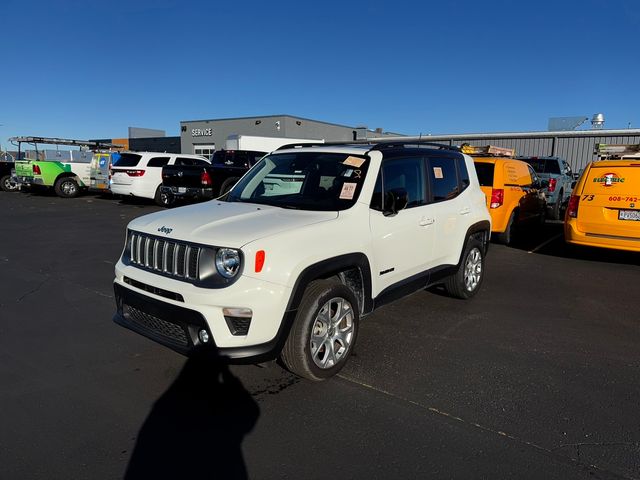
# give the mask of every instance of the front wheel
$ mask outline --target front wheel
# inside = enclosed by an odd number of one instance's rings
[[[357,300],[353,292],[345,285],[326,280],[321,280],[310,283],[305,292],[289,336],[281,353],[281,360],[290,371],[302,377],[315,381],[321,381],[338,373],[344,366],[354,347],[359,327],[359,313]]]
[[[8,192],[10,192],[17,191],[19,187],[18,183],[13,181],[11,176],[10,175],[6,175],[1,177],[0,180],[0,187],[3,191]]]
[[[72,198],[77,197],[80,192],[80,188],[77,182],[74,178],[70,177],[65,177],[57,179],[54,186],[54,190],[56,194],[60,197],[65,198]]]
[[[484,277],[484,248],[481,242],[474,238],[469,238],[466,245],[458,271],[447,279],[445,283],[445,288],[448,294],[456,298],[465,299],[470,298],[476,294],[480,288]]]

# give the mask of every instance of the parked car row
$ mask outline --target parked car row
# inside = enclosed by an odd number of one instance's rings
[[[513,149],[492,146],[476,147],[465,145],[461,150],[473,157],[475,167],[482,190],[485,194],[487,207],[492,217],[492,235],[495,240],[508,245],[513,242],[515,236],[525,229],[532,229],[539,228],[544,225],[547,207],[547,200],[546,191],[549,185],[548,180],[541,180],[530,164],[515,158]]]
[[[115,270],[116,323],[187,355],[215,350],[228,359],[258,361],[277,357],[294,373],[316,381],[335,375],[347,361],[357,337],[360,319],[385,304],[426,286],[441,285],[450,296],[466,299],[475,295],[483,283],[488,242],[491,236],[507,244],[524,228],[538,228],[562,207],[567,189],[574,188],[567,204],[564,229],[568,243],[640,251],[640,146],[599,146],[600,161],[587,165],[578,181],[567,182],[573,175],[565,161],[552,157],[515,157],[514,150],[490,146],[457,148],[420,141],[400,142],[286,145],[264,156],[262,151],[219,151],[213,162],[202,156],[146,152],[98,153],[83,168],[45,161],[15,162],[16,177],[26,183],[51,185],[60,196],[72,196],[88,186],[110,189],[113,194],[149,198],[167,207],[177,200],[219,199],[215,202],[162,211],[133,220],[127,227],[126,243]],[[291,245],[304,245],[305,249],[292,249]]]
[[[547,219],[565,219],[565,236],[568,243],[640,251],[639,195],[640,189],[640,145],[600,145],[597,152],[602,160],[585,166],[578,182],[566,161],[557,157],[515,156],[514,150],[492,146],[476,147],[462,145],[461,151],[472,156],[481,188],[486,197],[486,205],[492,218],[492,239],[510,245],[518,234],[541,227]],[[211,159],[196,155],[146,152],[82,152],[68,160],[21,160],[14,162],[4,157],[0,163],[0,189],[12,192],[23,186],[52,188],[60,197],[73,197],[90,188],[110,192],[117,195],[150,199],[167,208],[176,204],[217,198],[229,191],[234,184],[273,147],[277,147],[296,139],[272,139],[268,145],[263,137],[247,137],[235,136],[229,145],[247,147],[256,150],[218,150]],[[280,179],[279,189],[287,182],[295,182],[295,178]],[[322,142],[313,140],[297,140],[299,144]]]

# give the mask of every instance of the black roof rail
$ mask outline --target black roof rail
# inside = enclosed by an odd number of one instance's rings
[[[325,142],[293,143],[284,145],[276,149],[277,150],[319,146],[350,146],[369,145],[371,146],[370,150],[382,150],[388,148],[394,148],[410,146],[416,146],[435,147],[443,150],[460,151],[460,147],[427,141],[415,140],[400,141],[396,140],[387,142],[381,141],[363,140],[359,141]]]
[[[276,151],[279,150],[307,147],[311,146],[315,146],[332,145],[332,143],[317,142],[313,142],[303,143],[300,142],[296,143],[292,143],[283,145],[277,148]]]
[[[415,140],[399,141],[395,140],[393,141],[385,142],[383,141],[374,143],[376,144],[370,150],[381,150],[387,148],[394,148],[412,146],[416,146],[435,147],[444,150],[449,150],[458,152],[461,151],[460,147],[456,146],[433,142],[429,141]]]

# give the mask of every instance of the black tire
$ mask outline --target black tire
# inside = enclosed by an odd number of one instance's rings
[[[550,218],[553,220],[559,220],[560,218],[560,209],[563,196],[563,192],[561,191],[560,190],[557,200],[551,209]]]
[[[225,180],[222,185],[220,189],[220,196],[223,195],[228,192],[239,179],[240,178],[230,178],[226,180]]]
[[[515,235],[516,223],[516,211],[514,210],[511,214],[508,221],[507,226],[504,232],[494,234],[494,238],[500,243],[505,245],[509,245],[513,243]]]
[[[296,375],[315,381],[322,381],[335,375],[342,369],[355,346],[359,325],[359,312],[357,300],[353,292],[343,284],[325,280],[319,280],[310,283],[305,291],[294,322],[280,357],[286,368]],[[323,312],[329,313],[329,324],[323,322]],[[330,314],[335,309],[335,318]],[[323,343],[313,342],[314,338]]]
[[[54,186],[54,190],[57,195],[62,198],[74,198],[78,196],[80,192],[80,188],[76,180],[72,177],[63,177],[57,179]]]
[[[3,191],[8,192],[13,192],[18,190],[19,188],[18,184],[12,181],[11,179],[11,175],[5,175],[0,178],[0,187]]]
[[[471,298],[477,293],[481,286],[484,278],[485,262],[485,252],[483,244],[476,238],[470,237],[467,241],[458,270],[455,274],[447,278],[444,285],[446,290],[449,295],[456,298],[465,299]]]
[[[157,205],[162,207],[169,208],[175,203],[175,197],[171,194],[163,193],[161,189],[162,187],[160,184],[156,190],[156,192],[154,196],[154,200]]]

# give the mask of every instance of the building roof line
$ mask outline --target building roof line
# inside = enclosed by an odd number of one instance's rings
[[[640,136],[640,129],[621,129],[599,130],[548,131],[513,132],[479,133],[457,134],[441,134],[435,135],[425,134],[418,136],[380,137],[368,139],[374,142],[376,139],[388,141],[395,139],[404,141],[419,140],[477,140],[529,138],[579,137],[623,136]]]
[[[306,118],[293,115],[285,114],[281,114],[279,115],[261,115],[241,117],[206,119],[186,120],[180,121],[180,124],[198,122],[211,122],[237,120],[244,120],[273,118],[284,117],[328,125],[346,128],[354,129],[363,128],[363,127],[357,127],[329,122]],[[368,127],[364,127],[369,131],[374,132],[374,130],[370,130]]]

